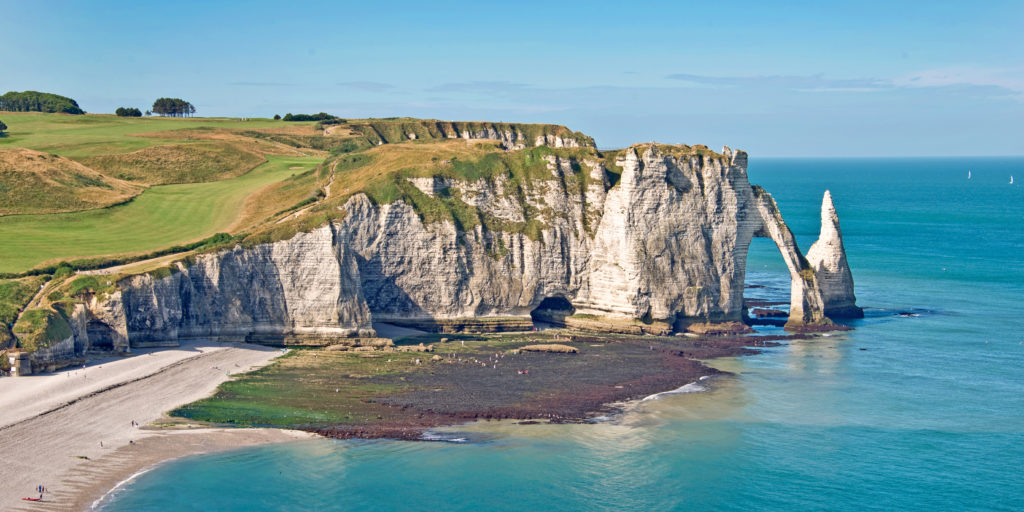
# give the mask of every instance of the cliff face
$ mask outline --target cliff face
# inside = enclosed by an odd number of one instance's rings
[[[279,337],[297,336],[326,338],[370,333],[370,314],[360,292],[360,282],[354,254],[346,245],[335,242],[333,226],[328,225],[281,242],[244,249],[239,248],[199,258],[191,265],[180,264],[169,277],[157,278],[147,274],[132,277],[120,283],[125,323],[132,344],[156,344],[181,338],[209,337],[258,341],[262,336]]]
[[[263,341],[373,335],[371,321],[442,325],[502,319],[521,323],[547,298],[565,299],[589,325],[630,323],[651,331],[682,328],[693,322],[740,321],[744,315],[743,294],[747,251],[753,236],[769,237],[776,241],[793,281],[790,325],[826,323],[829,312],[848,312],[853,303],[852,283],[830,197],[826,195],[829,222],[809,258],[805,260],[771,196],[747,181],[745,152],[726,149],[721,154],[645,144],[623,151],[613,163],[622,170],[615,184],[605,161],[550,155],[544,157],[549,177],[514,183],[504,176],[468,181],[449,178],[409,178],[409,182],[427,196],[455,197],[491,220],[460,229],[452,220],[425,222],[423,214],[403,200],[377,205],[362,193],[351,197],[342,207],[345,218],[287,240],[200,256],[190,263],[178,263],[169,276],[139,275],[119,282],[120,295],[90,307],[90,311],[106,311],[116,335],[121,328],[132,345],[173,342],[186,336]],[[95,313],[88,314],[92,322],[106,323]]]

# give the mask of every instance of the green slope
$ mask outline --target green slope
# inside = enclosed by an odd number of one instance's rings
[[[215,182],[160,186],[152,187],[127,204],[103,209],[64,214],[0,216],[0,272],[21,272],[47,261],[63,260],[120,253],[133,253],[154,250],[199,239],[227,230],[238,218],[247,197],[264,187],[315,167],[322,160],[317,157],[296,157],[268,156],[268,162],[239,177]]]

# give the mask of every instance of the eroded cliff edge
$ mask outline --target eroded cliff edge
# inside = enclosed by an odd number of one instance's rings
[[[404,195],[388,203],[365,193],[351,194],[328,223],[282,240],[204,254],[174,263],[166,270],[121,278],[112,292],[86,297],[71,315],[72,339],[63,345],[79,347],[102,344],[114,348],[174,343],[188,337],[275,343],[373,335],[372,320],[442,329],[510,329],[531,327],[531,313],[546,321],[577,327],[636,332],[665,333],[686,329],[690,324],[743,322],[746,310],[743,295],[747,251],[753,237],[770,237],[777,245],[793,279],[788,327],[829,324],[829,319],[859,315],[831,196],[826,192],[821,237],[805,259],[771,195],[747,181],[747,153],[724,148],[720,154],[699,147],[640,144],[601,158],[597,153],[504,148],[505,158],[537,159],[530,179],[508,172],[469,178],[448,172],[395,178]],[[433,212],[431,204],[459,209],[447,217]]]

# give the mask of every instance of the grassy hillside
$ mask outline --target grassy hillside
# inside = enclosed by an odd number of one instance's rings
[[[502,175],[517,185],[513,193],[523,193],[519,185],[536,177],[549,177],[544,158],[555,155],[584,159],[601,159],[590,138],[561,126],[407,119],[349,119],[325,126],[312,122],[194,118],[123,118],[107,115],[70,116],[57,114],[5,113],[10,135],[0,140],[0,158],[33,150],[48,156],[41,175],[53,174],[62,165],[77,172],[51,181],[66,188],[48,192],[41,181],[23,174],[0,174],[0,190],[19,190],[20,202],[11,202],[0,214],[0,239],[11,242],[0,246],[0,273],[17,273],[62,261],[142,255],[207,238],[215,233],[246,236],[247,245],[281,239],[318,226],[343,214],[337,207],[355,193],[365,192],[378,204],[401,199],[413,205],[426,222],[451,220],[464,229],[483,222],[493,229],[537,230],[536,222],[512,226],[495,222],[456,197],[428,197],[410,184],[408,177],[438,175],[466,179],[493,179]],[[529,149],[509,152],[494,141],[465,140],[485,133],[509,135]],[[552,136],[575,141],[581,148],[532,147],[537,140]],[[588,175],[577,167],[569,178],[582,187]],[[129,202],[98,208],[110,204],[134,195]],[[64,213],[54,213],[57,204]]]
[[[10,348],[12,340],[10,328],[14,323],[21,309],[25,307],[46,280],[45,276],[34,276],[26,278],[7,280],[0,280],[0,349]]]
[[[0,150],[0,215],[52,213],[98,208],[126,201],[143,191],[141,187],[105,175],[70,159],[27,149]]]
[[[122,180],[150,185],[209,182],[241,175],[264,161],[263,155],[239,145],[226,142],[211,142],[207,143],[175,144],[148,147],[131,153],[103,155],[83,158],[80,160],[89,166]]]
[[[125,205],[73,213],[0,217],[0,240],[10,241],[0,245],[0,273],[23,271],[42,263],[94,256],[144,252],[204,238],[218,232],[228,231],[233,224],[244,221],[242,215],[246,198],[266,186],[315,168],[322,159],[318,157],[298,157],[268,156],[268,162],[239,177],[214,182],[155,186]]]

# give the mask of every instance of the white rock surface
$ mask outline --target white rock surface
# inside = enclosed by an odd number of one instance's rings
[[[518,184],[517,190],[504,178],[464,182],[447,179],[417,179],[412,183],[431,196],[444,188],[502,226],[491,230],[480,224],[459,230],[451,221],[424,224],[411,206],[401,201],[378,206],[363,195],[353,196],[342,208],[348,212],[342,221],[279,242],[203,256],[168,277],[136,276],[120,282],[121,295],[90,307],[135,344],[185,338],[258,339],[262,336],[372,336],[371,323],[492,317],[525,317],[547,297],[564,297],[580,312],[613,321],[628,320],[663,321],[678,328],[692,322],[738,321],[744,317],[743,293],[747,252],[753,236],[771,237],[779,247],[793,280],[790,325],[825,323],[829,309],[854,307],[853,286],[829,194],[823,207],[823,235],[805,260],[771,196],[747,182],[747,153],[726,149],[719,155],[642,144],[621,153],[616,163],[623,172],[613,187],[602,163],[555,156],[546,157],[551,177]],[[520,134],[477,133],[518,143]]]
[[[821,211],[821,226],[819,238],[808,251],[807,260],[815,271],[821,291],[824,313],[831,318],[863,318],[863,310],[857,306],[852,275],[847,260],[837,213],[830,192],[826,190],[824,194]]]

